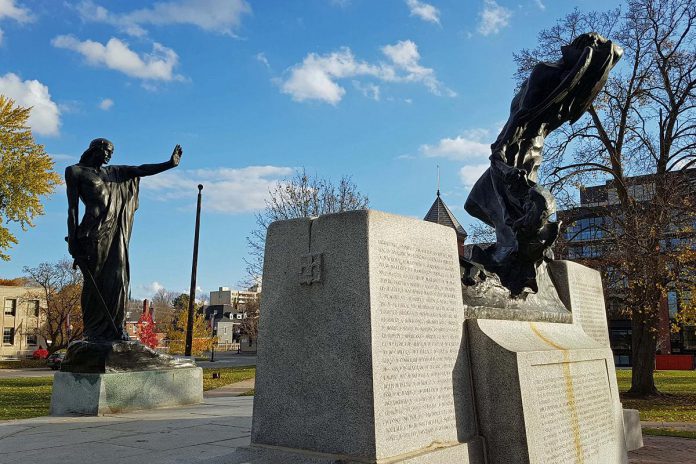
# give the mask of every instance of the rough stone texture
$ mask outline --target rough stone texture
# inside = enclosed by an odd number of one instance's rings
[[[643,440],[640,420],[639,411],[634,409],[623,409],[623,415],[624,433],[627,450],[632,451],[639,449],[643,447]]]
[[[488,464],[563,464],[571,462],[596,463],[625,463],[627,458],[623,433],[623,420],[611,351],[590,338],[578,325],[494,320],[468,320],[467,325],[470,341],[473,377],[480,429],[486,443]]]
[[[588,335],[603,346],[610,347],[607,320],[601,277],[599,272],[583,265],[569,261],[558,260],[549,263],[549,270],[562,302],[571,311],[573,318],[573,323],[580,325]]]
[[[57,372],[54,377],[50,412],[52,416],[73,415],[100,415],[113,413],[194,404],[203,402],[203,383],[202,368],[177,368],[176,369],[98,374],[83,374],[64,372]]]
[[[463,316],[455,231],[440,225],[374,211],[357,211],[274,223],[269,227],[264,264],[264,297],[262,301],[252,435],[252,444],[347,456],[357,462],[386,462],[395,456],[421,452],[434,445],[447,447],[474,440],[477,435],[466,347],[463,337]]]

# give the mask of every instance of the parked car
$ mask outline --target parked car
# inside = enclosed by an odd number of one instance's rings
[[[47,366],[54,370],[60,369],[65,353],[63,352],[55,352],[47,357],[46,362],[47,360]]]

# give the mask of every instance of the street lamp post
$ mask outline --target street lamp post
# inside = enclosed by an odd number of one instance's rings
[[[214,363],[215,347],[215,322],[217,311],[213,310],[211,314],[211,356],[210,361]]]
[[[191,356],[192,352],[193,330],[193,313],[195,297],[198,251],[199,238],[200,218],[203,185],[199,183],[198,187],[197,210],[196,217],[193,255],[190,290],[189,297],[189,303],[187,319],[187,327],[185,347],[185,356]]]

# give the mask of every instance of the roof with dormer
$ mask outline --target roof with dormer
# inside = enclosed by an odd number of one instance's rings
[[[467,238],[467,233],[453,214],[440,197],[440,192],[438,189],[436,198],[430,209],[424,218],[425,221],[433,222],[442,225],[453,228],[459,238],[463,240]]]

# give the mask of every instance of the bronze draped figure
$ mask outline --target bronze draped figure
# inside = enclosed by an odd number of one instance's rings
[[[84,339],[70,345],[61,369],[82,372],[129,369],[137,366],[172,365],[172,360],[164,358],[136,342],[131,342],[124,326],[125,312],[129,294],[130,270],[128,249],[135,213],[137,209],[140,177],[153,175],[178,166],[182,155],[182,149],[178,144],[167,162],[134,166],[119,165],[107,166],[114,151],[114,145],[106,139],[99,138],[92,141],[78,163],[67,168],[65,174],[68,202],[68,249],[76,265],[81,269],[84,279],[81,301],[84,325]],[[84,204],[84,216],[79,220],[79,202]],[[115,357],[114,352],[122,353]]]
[[[555,212],[555,200],[549,191],[538,184],[538,170],[542,160],[542,150],[546,136],[566,122],[574,123],[589,107],[606,82],[609,72],[622,56],[624,50],[596,33],[586,33],[575,38],[572,43],[561,48],[562,58],[556,62],[542,62],[537,64],[512,100],[509,118],[495,142],[491,146],[490,166],[473,187],[465,204],[466,211],[495,229],[496,244],[486,249],[474,246],[470,261],[464,265],[472,267],[472,262],[499,276],[501,283],[515,295],[538,291],[535,272],[543,259],[553,259],[551,248],[558,235],[559,224],[549,219]]]

